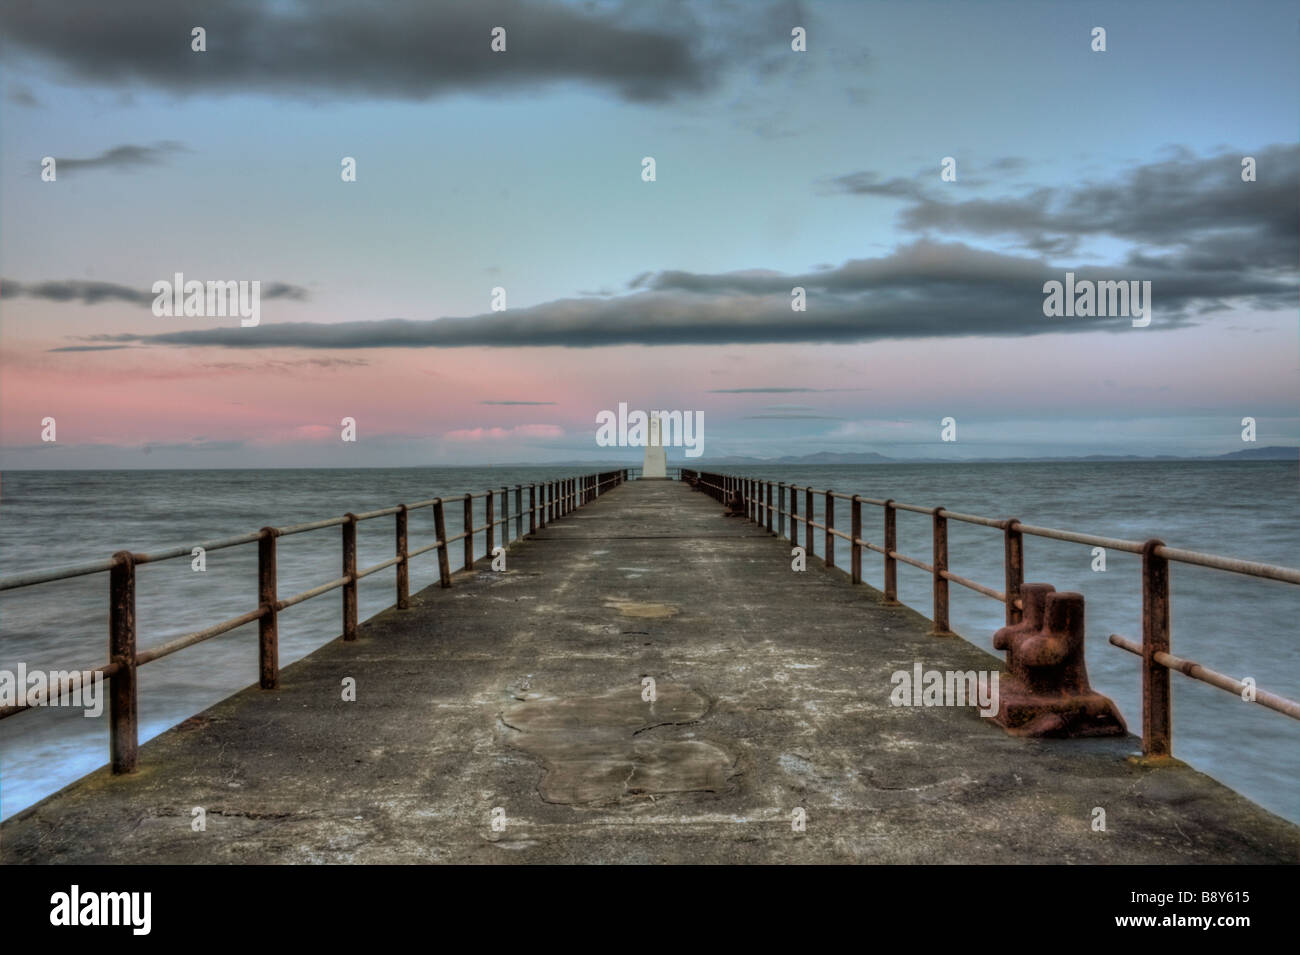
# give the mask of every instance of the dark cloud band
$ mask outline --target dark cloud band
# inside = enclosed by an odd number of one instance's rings
[[[311,96],[361,96],[419,100],[455,91],[577,80],[608,86],[629,100],[654,101],[705,88],[713,83],[713,60],[697,47],[688,17],[675,28],[653,27],[549,1],[485,0],[452,5],[421,0],[389,0],[360,7],[340,0],[271,3],[260,0],[112,0],[62,0],[58,3],[7,3],[0,7],[0,30],[9,45],[54,61],[73,74],[91,81],[120,84],[145,83],[177,92],[252,91]],[[194,53],[189,45],[192,27],[206,29],[206,52]],[[490,51],[491,29],[506,28],[507,52]]]
[[[75,280],[65,280],[31,283],[3,280],[0,284],[0,298],[28,297],[57,302],[79,302],[86,305],[96,305],[108,302],[124,302],[139,305],[151,305],[157,296],[154,292],[106,282]],[[262,300],[283,298],[300,301],[308,299],[308,291],[301,286],[280,282],[264,282],[259,293]]]

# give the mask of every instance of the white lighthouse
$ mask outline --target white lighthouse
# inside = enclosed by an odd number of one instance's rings
[[[666,456],[662,441],[661,420],[659,414],[653,413],[649,416],[648,429],[649,437],[646,445],[641,477],[645,479],[666,478]]]

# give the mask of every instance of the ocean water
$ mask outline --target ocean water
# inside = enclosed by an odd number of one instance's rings
[[[1157,536],[1172,546],[1300,567],[1300,536],[1294,519],[1300,484],[1294,462],[1097,462],[1073,463],[840,465],[797,468],[733,468],[737,473],[998,518],[1136,540]],[[529,468],[72,472],[6,472],[0,492],[0,575],[103,558],[120,549],[146,551],[401,503],[565,476],[573,469]],[[1294,699],[1300,697],[1299,587],[1175,563],[1172,568],[1174,653]],[[1175,755],[1279,814],[1300,823],[1300,722],[1176,674],[1173,678]],[[1133,730],[1140,731],[1139,660],[1106,642],[1112,632],[1140,639],[1140,558],[1111,550],[1104,573],[1093,571],[1091,547],[1025,536],[1025,578],[1084,593],[1087,603],[1087,663],[1093,686],[1114,698]],[[107,573],[0,593],[0,668],[79,669],[104,663],[107,649]],[[107,722],[67,708],[37,708],[0,721],[0,818],[10,815],[107,762]],[[184,558],[140,567],[137,579],[138,644],[143,648],[255,608],[256,546],[207,553],[207,571],[198,574]],[[257,680],[257,641],[254,623],[150,664],[138,676],[142,742]],[[338,576],[342,558],[338,527],[283,538],[278,547],[279,593],[285,597]],[[335,591],[282,612],[279,622],[282,666],[305,655],[339,634],[341,596]],[[999,590],[1003,587],[1002,537],[996,530],[949,521],[950,570]],[[955,631],[988,650],[1005,613],[999,603],[952,583],[949,618]],[[359,525],[358,565],[363,568],[392,556],[394,519],[385,516]],[[931,542],[928,516],[898,512],[899,551],[929,562]],[[359,584],[360,617],[369,617],[394,602],[395,572],[389,567]],[[929,616],[932,603],[927,573],[899,564],[899,599]],[[412,592],[437,580],[435,553],[413,560]],[[434,540],[430,509],[411,515],[410,547]],[[864,538],[880,542],[881,509],[863,506]],[[878,554],[863,557],[864,578],[878,588],[884,571]],[[460,533],[458,505],[447,511],[448,532]],[[836,502],[837,526],[848,526],[848,502]],[[848,566],[848,548],[837,540],[837,563]],[[483,522],[483,501],[476,501],[476,524]],[[481,532],[474,553],[485,552]]]

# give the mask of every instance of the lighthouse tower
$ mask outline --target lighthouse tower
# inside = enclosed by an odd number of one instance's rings
[[[665,450],[662,443],[661,420],[658,414],[652,412],[649,418],[649,438],[646,445],[641,479],[667,479]]]

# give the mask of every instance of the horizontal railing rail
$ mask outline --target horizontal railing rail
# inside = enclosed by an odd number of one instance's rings
[[[109,681],[110,764],[113,774],[133,772],[138,764],[137,668],[253,622],[258,622],[259,686],[269,690],[279,687],[278,613],[334,590],[342,590],[343,640],[352,641],[358,637],[358,581],[390,567],[396,567],[396,608],[408,610],[410,559],[436,549],[440,587],[452,587],[449,548],[463,539],[463,570],[474,567],[474,535],[485,533],[485,557],[495,556],[498,527],[504,545],[533,533],[628,480],[626,468],[432,499],[259,531],[146,553],[119,550],[109,559],[0,577],[0,592],[104,572],[109,573],[109,662],[102,666],[69,672],[70,676],[17,704],[0,707],[0,720],[62,696],[83,673],[100,674]],[[208,552],[255,542],[258,546],[258,607],[245,613],[148,648],[138,649],[135,605],[136,569],[143,565],[192,555],[196,547]],[[276,565],[276,543],[279,538],[339,526],[342,536],[342,576],[286,598],[279,598]],[[357,568],[357,525],[362,522],[388,516],[395,517],[395,555],[366,568]],[[431,508],[436,540],[413,550],[409,548],[409,516],[413,511]],[[463,502],[463,531],[450,537],[446,530],[446,506]],[[484,524],[475,527],[473,501],[484,500]]]
[[[1143,754],[1154,757],[1172,756],[1172,729],[1170,675],[1174,671],[1300,720],[1300,703],[1254,687],[1171,653],[1170,563],[1182,563],[1286,583],[1300,584],[1300,570],[1166,546],[1160,539],[1135,541],[1024,524],[1016,518],[993,518],[922,506],[746,476],[682,469],[682,479],[727,505],[740,508],[753,521],[784,538],[789,517],[789,539],[797,545],[802,525],[805,552],[815,557],[814,530],[823,531],[822,559],[826,567],[835,568],[834,539],[848,540],[850,547],[850,576],[854,584],[863,583],[861,558],[865,549],[884,556],[883,597],[886,604],[897,604],[897,564],[903,563],[931,574],[934,634],[949,635],[949,583],[955,583],[1006,605],[1006,624],[1020,623],[1023,613],[1024,539],[1026,535],[1105,548],[1142,556],[1141,644],[1112,633],[1108,643],[1141,657],[1142,733]],[[948,520],[1001,530],[1004,549],[1004,583],[1001,591],[949,571]],[[901,510],[931,517],[932,549],[930,563],[898,552],[896,514]],[[862,537],[862,504],[883,509],[881,544]],[[851,529],[848,533],[836,528],[834,502],[849,501]],[[823,521],[815,520],[815,501],[823,501]]]
[[[666,475],[670,478],[676,480],[682,480],[685,469],[679,467],[674,466],[670,467],[666,467]],[[639,479],[643,473],[643,467],[628,467],[625,471],[628,475],[629,480]]]

